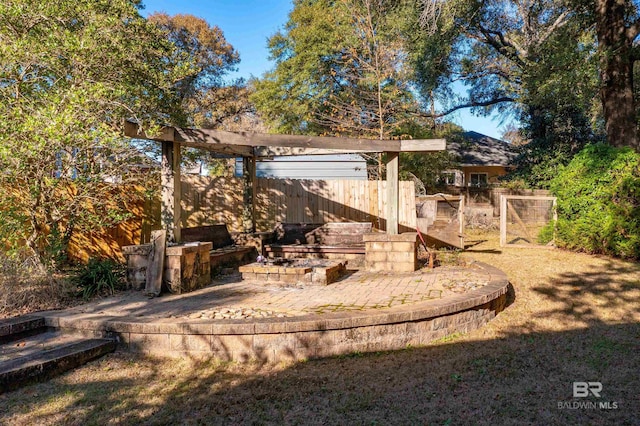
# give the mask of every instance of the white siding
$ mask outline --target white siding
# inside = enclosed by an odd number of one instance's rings
[[[366,161],[360,156],[356,154],[344,154],[340,155],[315,155],[275,157],[271,160],[261,160],[257,162],[257,177],[287,179],[301,179],[324,180],[336,179],[363,180],[367,179]],[[236,159],[235,171],[237,176],[242,176],[242,159]]]

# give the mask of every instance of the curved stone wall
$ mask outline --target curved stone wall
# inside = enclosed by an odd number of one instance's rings
[[[388,309],[303,316],[287,318],[270,318],[247,320],[194,320],[179,322],[137,319],[118,320],[68,319],[61,317],[45,317],[48,326],[76,332],[112,336],[118,339],[120,350],[166,356],[183,356],[199,358],[212,358],[244,362],[252,360],[267,362],[299,360],[361,352],[371,352],[402,349],[411,346],[423,345],[451,334],[468,332],[484,325],[504,309],[509,282],[503,272],[489,265],[476,263],[490,275],[489,283],[478,289],[439,300],[416,303]]]

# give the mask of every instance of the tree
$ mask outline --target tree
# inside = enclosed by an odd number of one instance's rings
[[[603,133],[601,104],[597,101],[599,86],[596,36],[591,26],[567,3],[555,0],[495,0],[480,3],[466,0],[455,0],[438,3],[439,11],[434,9],[433,3],[425,0],[424,4],[431,4],[429,12],[438,16],[431,24],[430,31],[424,30],[412,47],[419,83],[424,93],[433,93],[449,100],[443,113],[469,107],[476,113],[484,114],[495,111],[505,114],[512,114],[522,124],[521,134],[529,143],[521,148],[517,178],[523,178],[530,186],[547,186],[550,178],[588,143],[600,140]],[[453,91],[461,81],[468,87],[467,97],[456,97]]]
[[[154,13],[147,18],[157,26],[176,47],[166,61],[176,67],[183,67],[186,71],[184,77],[175,83],[175,91],[180,99],[183,125],[213,129],[236,130],[243,125],[243,117],[252,115],[254,111],[253,105],[249,102],[249,89],[243,78],[229,82],[224,79],[228,73],[234,70],[240,59],[239,54],[225,38],[221,28],[212,26],[203,19],[189,14],[181,14],[170,16],[164,13]],[[209,152],[197,149],[183,149],[183,165],[188,167],[197,163],[204,164],[211,171],[221,174],[225,170],[227,162],[216,158]],[[252,129],[246,126],[240,130]]]
[[[276,60],[276,68],[255,83],[256,91],[251,98],[261,115],[278,132],[296,132],[322,134],[343,134],[379,138],[391,137],[408,117],[407,111],[416,105],[410,90],[408,76],[403,65],[404,56],[403,41],[397,28],[403,9],[394,2],[379,0],[316,0],[312,1],[296,1],[284,30],[268,40],[272,58]]]
[[[181,14],[170,16],[164,13],[154,13],[148,17],[149,21],[157,25],[175,47],[167,61],[174,67],[181,67],[186,71],[183,77],[175,83],[175,90],[182,103],[185,123],[192,126],[210,128],[218,126],[224,119],[248,111],[246,87],[243,80],[238,80],[229,85],[224,79],[225,75],[234,70],[240,59],[238,52],[227,42],[221,29],[216,26],[212,26],[203,19],[189,14]]]
[[[582,98],[590,99],[595,75],[600,77],[595,88],[599,93],[600,107],[595,109],[578,102],[579,109],[597,133],[599,129],[594,128],[594,113],[603,115],[607,138],[612,145],[638,147],[633,91],[633,65],[637,56],[634,42],[638,35],[639,14],[635,3],[630,0],[567,1],[547,0],[528,1],[520,0],[495,0],[484,2],[461,0],[423,0],[422,25],[428,29],[425,46],[441,43],[434,49],[427,49],[423,59],[424,66],[417,66],[425,90],[441,89],[444,83],[446,96],[451,99],[450,83],[456,81],[470,83],[469,97],[465,99],[456,99],[446,112],[468,107],[487,112],[499,105],[504,113],[505,105],[527,106],[516,111],[531,122],[539,122],[535,115],[541,112],[534,102],[539,88],[549,83],[559,91],[555,96],[563,102],[570,100],[577,92]],[[574,52],[566,56],[568,46]]]
[[[636,116],[637,112],[634,97],[634,64],[640,57],[640,52],[635,44],[637,38],[640,33],[640,12],[636,4],[630,0],[598,0],[594,2],[588,2],[595,6],[595,21],[600,57],[600,69],[601,83],[600,92],[608,141],[611,145],[619,147],[629,146],[640,153],[640,143],[638,137]]]
[[[191,66],[173,67],[164,60],[174,54],[173,46],[155,27],[139,15],[136,1],[118,0],[62,0],[54,2],[31,0],[8,0],[0,3],[0,171],[0,245],[18,252],[25,244],[41,265],[55,266],[56,257],[65,252],[66,245],[74,231],[88,231],[120,222],[127,217],[126,202],[145,194],[133,190],[122,191],[112,182],[121,182],[131,189],[144,175],[134,170],[144,157],[122,138],[122,124],[125,118],[135,118],[146,123],[171,122],[174,113],[180,109],[179,99],[174,96],[174,85],[184,79],[184,70]]]

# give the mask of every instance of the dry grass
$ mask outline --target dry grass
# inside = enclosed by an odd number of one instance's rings
[[[0,254],[0,318],[6,318],[41,310],[60,309],[79,302],[71,298],[73,287],[65,275],[61,274],[52,275],[39,269],[36,265],[27,261],[19,262],[5,257]]]
[[[454,336],[424,347],[388,353],[357,355],[286,365],[247,365],[165,360],[114,354],[55,379],[0,396],[0,424],[274,424],[547,424],[640,424],[639,378],[640,364],[640,265],[628,262],[561,251],[513,249],[499,249],[496,234],[472,236],[479,242],[463,255],[495,265],[507,273],[514,288],[512,304],[486,327],[464,336]],[[573,381],[601,381],[604,387],[600,399],[584,398],[591,402],[616,402],[618,409],[558,409],[558,403],[580,401],[571,397]]]

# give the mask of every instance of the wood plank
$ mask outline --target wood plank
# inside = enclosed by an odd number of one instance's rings
[[[255,228],[253,209],[254,204],[253,169],[251,165],[251,158],[243,157],[242,162],[243,184],[243,188],[242,192],[243,196],[243,200],[242,205],[243,205],[242,218],[242,227],[244,232],[253,232]],[[252,160],[255,164],[255,159]]]
[[[180,238],[181,194],[180,158],[180,144],[176,144],[171,142],[162,142],[161,176],[161,220],[163,228],[167,231],[167,239],[172,242],[179,242]]]
[[[421,140],[415,139],[417,140],[400,140],[400,152],[422,152],[441,151],[446,150],[446,139],[435,139]]]
[[[517,199],[535,200],[542,201],[555,201],[557,198],[553,196],[540,196],[532,195],[534,196],[508,195],[503,195],[505,196],[500,196],[508,200]]]
[[[331,181],[331,191],[328,206],[328,210],[330,213],[328,221],[338,221],[339,219],[337,213],[336,206],[336,202],[338,195],[338,190],[339,192],[338,186],[339,182],[335,181]]]
[[[146,282],[145,291],[147,295],[154,296],[160,295],[164,269],[166,242],[167,235],[166,230],[151,231],[151,241],[152,247],[150,252],[146,274]]]
[[[369,210],[370,220],[374,227],[379,228],[378,211],[377,207],[378,205],[378,199],[377,195],[378,195],[377,187],[378,181],[370,181],[368,189],[369,193]]]
[[[126,137],[140,139],[162,141],[172,142],[175,140],[174,127],[162,127],[159,133],[151,135],[146,133],[144,129],[137,123],[127,120],[126,119],[124,129],[124,133]]]
[[[248,132],[228,132],[219,130],[178,128],[174,127],[175,141],[183,143],[203,142],[213,147],[217,144],[228,145],[255,146],[267,146],[307,148],[342,149],[349,148],[385,151],[391,147],[400,149],[400,140],[383,141],[357,138],[344,138],[320,136],[273,134],[267,134]]]
[[[341,221],[345,220],[345,207],[344,203],[345,198],[344,187],[344,181],[338,179],[337,184],[337,197],[335,205],[336,207],[336,211],[337,221]]]
[[[369,153],[372,151],[365,149],[352,148],[350,149],[337,149],[315,148],[291,147],[267,146],[255,146],[253,150],[254,155],[259,158],[272,158],[276,156],[289,156],[312,155],[331,155],[357,153]]]
[[[251,177],[251,190],[252,194],[251,201],[251,219],[252,227],[251,232],[256,232],[256,219],[257,197],[257,179],[256,172],[257,170],[256,165],[256,161],[255,157],[251,157],[249,165],[251,169],[250,171]]]
[[[387,204],[386,208],[387,214],[387,223],[386,232],[390,235],[398,235],[398,226],[399,190],[399,179],[398,175],[399,171],[399,152],[388,152],[386,161],[387,179],[387,186],[386,190],[387,198]]]
[[[397,149],[401,152],[432,152],[446,150],[446,139],[428,139],[426,140],[400,140],[400,145],[394,144],[391,147],[389,143],[383,146],[369,147],[332,148],[310,147],[265,146],[256,146],[254,149],[255,156],[266,158],[277,156],[316,155],[330,155],[350,153],[366,153],[385,152],[378,149]]]
[[[188,146],[232,155],[237,154],[244,156],[256,156],[255,147],[302,148],[320,150],[330,149],[345,152],[385,152],[389,151],[398,152],[405,150],[409,152],[425,152],[440,151],[445,149],[445,143],[444,139],[414,140],[378,140],[355,138],[297,135],[265,134],[249,132],[230,132],[207,129],[194,129],[174,127],[169,126],[162,128],[158,135],[149,135],[135,123],[127,121],[125,125],[125,136],[141,139],[147,139],[171,142],[178,142]],[[292,151],[290,155],[300,155],[302,151]],[[286,155],[286,150],[280,150],[278,155]]]
[[[507,216],[507,200],[506,196],[502,195],[500,197],[500,246],[503,247],[506,245],[506,238]]]

